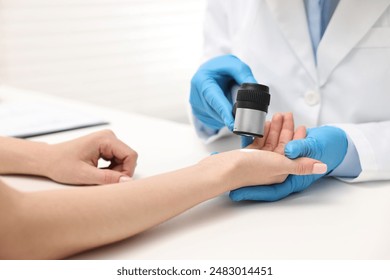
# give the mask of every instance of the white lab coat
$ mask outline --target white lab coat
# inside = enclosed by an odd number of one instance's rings
[[[209,0],[205,20],[205,42],[204,55],[206,59],[225,54],[232,53],[250,66],[257,81],[270,86],[271,102],[269,113],[293,111],[296,123],[312,127],[327,124],[335,124],[344,129],[357,148],[361,163],[362,171],[358,178],[351,180],[355,182],[361,181],[390,179],[390,0],[341,0],[332,18],[318,47],[316,67],[309,33],[303,0]]]

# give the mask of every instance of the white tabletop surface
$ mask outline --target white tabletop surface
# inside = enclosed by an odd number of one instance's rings
[[[234,203],[225,195],[198,205],[185,213],[165,223],[129,239],[78,255],[73,259],[390,259],[390,182],[375,182],[355,184],[347,184],[331,178],[327,178],[319,181],[305,191],[274,203],[262,203],[250,202]],[[135,178],[141,178],[179,168],[193,164],[213,151],[222,151],[239,147],[239,138],[234,136],[220,140],[216,143],[205,146],[197,138],[191,126],[134,114],[130,114],[16,89],[5,87],[0,89],[0,101],[30,99],[65,104],[74,108],[102,116],[109,121],[110,125],[64,132],[31,139],[53,143],[66,140],[105,128],[111,129],[124,141],[140,153]],[[67,187],[42,178],[23,176],[0,176],[3,181],[16,188],[25,191],[30,191]]]

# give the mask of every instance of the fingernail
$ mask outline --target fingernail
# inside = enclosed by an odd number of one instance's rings
[[[327,165],[322,163],[315,163],[313,166],[313,168],[312,173],[315,174],[323,174],[327,172]]]
[[[132,178],[127,176],[121,176],[119,179],[119,183],[127,182],[132,180]]]

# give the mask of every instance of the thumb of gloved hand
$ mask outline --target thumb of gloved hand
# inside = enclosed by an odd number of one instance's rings
[[[293,140],[286,144],[285,149],[285,154],[288,158],[293,159],[300,157],[307,157],[314,158],[319,160],[320,156],[317,155],[318,152],[320,152],[320,148],[318,146],[316,139],[310,138],[304,138],[306,139]]]
[[[288,158],[293,159],[300,157],[309,157],[323,162],[328,165],[328,171],[331,172],[342,162],[347,152],[348,142],[345,132],[339,128],[331,126],[324,126],[315,128],[308,129],[306,138],[289,142],[285,147],[285,154]]]

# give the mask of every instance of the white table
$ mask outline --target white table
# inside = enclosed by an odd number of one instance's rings
[[[204,203],[165,223],[129,239],[75,256],[74,259],[390,259],[390,182],[376,182],[356,184],[347,184],[330,178],[319,181],[306,191],[273,203],[254,203],[250,202],[234,203],[225,195]],[[239,147],[239,137],[226,138],[206,147],[197,139],[193,130],[190,126],[134,114],[129,114],[67,100],[3,87],[0,91],[0,101],[32,98],[69,105],[79,109],[104,116],[112,124],[105,126],[78,130],[38,137],[32,139],[52,143],[66,140],[105,128],[110,128],[124,141],[138,151],[139,155],[136,177],[141,178],[193,164],[213,151],[220,151]],[[45,179],[25,176],[1,176],[2,180],[14,187],[26,191],[59,188],[66,187]]]

